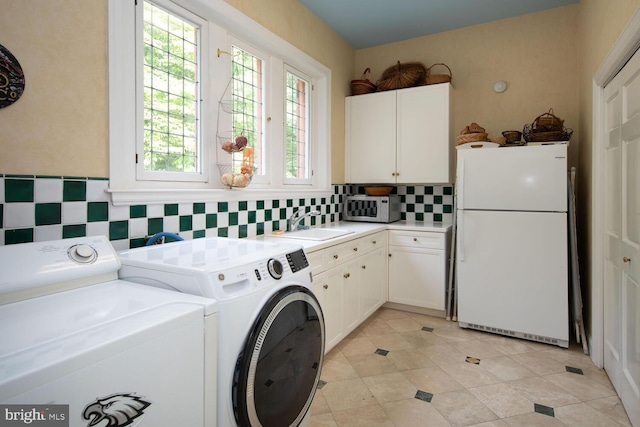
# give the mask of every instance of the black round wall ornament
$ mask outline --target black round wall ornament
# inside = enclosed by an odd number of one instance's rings
[[[21,97],[24,91],[25,85],[25,79],[23,71],[19,63],[9,50],[2,45],[0,45],[0,109],[11,105]]]

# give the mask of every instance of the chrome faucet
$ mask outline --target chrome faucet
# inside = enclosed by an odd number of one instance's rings
[[[311,211],[303,214],[303,209],[299,209],[293,213],[287,220],[287,231],[293,231],[306,228],[310,228],[308,226],[303,228],[299,224],[304,218],[321,214],[321,212],[317,210]]]

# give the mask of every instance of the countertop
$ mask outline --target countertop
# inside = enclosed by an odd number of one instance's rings
[[[257,240],[266,241],[276,243],[286,243],[302,245],[305,250],[309,252],[319,250],[357,238],[378,232],[388,230],[425,231],[447,233],[452,227],[451,223],[415,221],[398,221],[388,224],[341,221],[323,225],[319,228],[328,228],[350,230],[354,232],[352,233],[326,240],[320,240],[294,239],[285,237],[286,233],[276,236],[269,234],[253,237]]]

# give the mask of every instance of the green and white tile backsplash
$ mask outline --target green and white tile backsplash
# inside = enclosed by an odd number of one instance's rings
[[[312,198],[164,204],[124,206],[114,206],[109,203],[107,192],[108,178],[14,175],[0,175],[0,245],[95,235],[106,235],[117,250],[144,245],[146,237],[163,231],[175,233],[186,239],[216,236],[231,237],[250,237],[286,229],[286,220],[296,209],[320,210],[321,215],[311,218],[307,225],[328,224],[342,219],[342,205],[344,194],[364,193],[362,186],[350,185],[333,185],[334,194],[326,198]],[[402,198],[402,219],[421,221],[451,221],[453,203],[452,186],[397,186],[393,191]]]

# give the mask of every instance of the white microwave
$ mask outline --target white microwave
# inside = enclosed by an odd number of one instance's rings
[[[400,196],[396,195],[380,196],[353,195],[351,196],[346,196],[344,203],[344,219],[348,221],[391,223],[401,219],[401,205]]]

